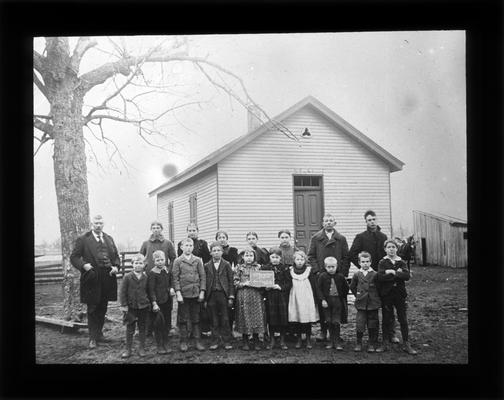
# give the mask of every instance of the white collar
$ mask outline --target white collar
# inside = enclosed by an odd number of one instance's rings
[[[92,231],[93,236],[94,236],[96,241],[99,241],[101,237],[102,241],[103,239],[103,232],[100,233],[100,235],[96,234],[95,231]]]

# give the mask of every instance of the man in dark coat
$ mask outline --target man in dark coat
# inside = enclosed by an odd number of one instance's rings
[[[323,216],[323,229],[318,232],[311,238],[310,247],[307,255],[308,261],[314,270],[319,274],[325,270],[324,261],[326,257],[332,257],[336,258],[338,265],[337,272],[346,277],[348,276],[349,267],[348,260],[348,246],[346,238],[335,230],[336,222],[335,217],[329,213]],[[321,336],[316,340],[326,341],[327,337],[327,324],[321,317]],[[324,316],[324,311],[320,298],[318,302],[319,315]]]
[[[103,232],[104,221],[100,215],[95,215],[91,223],[92,230],[77,238],[70,259],[71,264],[81,272],[80,287],[81,302],[87,304],[87,315],[89,335],[89,349],[95,348],[97,341],[104,341],[103,330],[108,301],[117,301],[117,285],[116,274],[120,265],[120,260],[118,252],[112,237]]]
[[[384,248],[384,244],[388,236],[381,232],[380,228],[377,224],[377,220],[375,212],[371,210],[367,210],[364,215],[364,218],[366,222],[367,228],[364,232],[357,234],[353,241],[352,245],[349,251],[349,260],[358,268],[360,268],[358,257],[358,254],[363,251],[368,252],[371,256],[371,267],[375,272],[378,271],[378,263],[386,254]]]
[[[349,260],[358,268],[360,268],[358,257],[359,253],[364,251],[371,254],[371,267],[374,271],[378,271],[378,264],[382,258],[386,255],[384,248],[384,244],[387,239],[387,234],[382,233],[377,221],[376,212],[369,210],[364,213],[364,218],[366,222],[367,228],[364,232],[357,234],[349,251]],[[392,331],[392,341],[397,344],[399,340],[395,335],[393,328]],[[383,326],[383,320],[382,322],[382,328]]]

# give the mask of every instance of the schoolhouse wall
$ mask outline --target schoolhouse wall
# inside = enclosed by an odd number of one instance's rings
[[[174,227],[175,245],[181,240],[187,236],[186,228],[190,217],[189,198],[193,193],[197,193],[197,222],[199,230],[199,237],[206,240],[210,243],[214,239],[217,228],[217,177],[216,168],[212,168],[183,184],[171,190],[159,194],[157,204],[157,214],[165,228],[164,233],[168,238],[168,205],[170,201],[174,201]]]
[[[387,164],[341,131],[310,106],[303,108],[283,122],[293,132],[299,136],[307,127],[313,136],[308,139],[300,138],[299,142],[290,139],[281,133],[273,131],[265,133],[219,162],[218,172],[219,192],[219,216],[220,228],[228,231],[231,245],[241,248],[246,244],[245,235],[247,231],[256,231],[259,235],[259,246],[268,247],[278,244],[277,233],[280,228],[294,230],[293,174],[323,175],[323,211],[333,213],[337,220],[336,230],[346,236],[350,247],[356,234],[365,230],[364,212],[372,208],[377,214],[382,231],[390,237],[391,233],[390,173]]]

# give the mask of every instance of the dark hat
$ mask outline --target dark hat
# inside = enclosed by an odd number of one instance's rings
[[[123,325],[126,325],[134,323],[138,319],[134,314],[129,311],[125,312],[123,312]]]
[[[88,285],[91,283],[92,283],[97,280],[96,272],[95,272],[93,268],[89,269],[91,270],[86,271],[81,274],[81,283],[84,285]]]
[[[153,327],[157,329],[161,329],[164,327],[165,323],[165,319],[162,313],[163,312],[158,311],[154,313],[155,315],[153,323]]]

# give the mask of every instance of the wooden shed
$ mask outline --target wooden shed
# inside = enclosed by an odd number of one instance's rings
[[[401,170],[404,164],[360,132],[315,98],[308,96],[274,118],[294,133],[299,140],[290,139],[267,123],[251,129],[249,120],[249,131],[201,160],[150,192],[149,196],[157,196],[157,216],[166,226],[170,240],[178,241],[185,237],[188,221],[197,221],[201,238],[212,242],[218,229],[227,230],[231,245],[240,248],[246,244],[245,235],[247,231],[256,231],[259,236],[259,246],[266,247],[278,245],[278,229],[288,228],[292,232],[298,247],[307,249],[311,236],[321,228],[321,221],[325,212],[331,212],[337,219],[337,230],[347,237],[350,245],[355,235],[365,228],[363,213],[370,208],[377,212],[382,230],[390,236],[392,223],[391,212],[390,173]],[[311,136],[302,136],[307,127]]]
[[[413,212],[414,232],[417,243],[417,258],[422,265],[433,265],[448,266],[456,268],[467,268],[468,264],[467,227],[467,222],[457,218],[437,215],[415,210]]]

